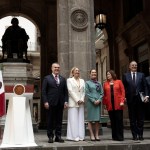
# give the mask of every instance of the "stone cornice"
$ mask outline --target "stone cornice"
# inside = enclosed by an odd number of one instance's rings
[[[145,39],[144,37],[148,35],[150,35],[150,29],[147,19],[143,17],[142,13],[140,14],[139,14],[135,17],[122,27],[119,29],[116,39],[117,43],[118,42],[123,39],[129,44],[133,46],[134,45],[135,45],[140,42],[141,42]]]

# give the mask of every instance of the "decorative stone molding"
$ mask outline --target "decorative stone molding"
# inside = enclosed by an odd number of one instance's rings
[[[73,29],[80,32],[85,30],[87,28],[88,24],[88,14],[82,9],[76,9],[72,11],[71,16],[71,25]]]

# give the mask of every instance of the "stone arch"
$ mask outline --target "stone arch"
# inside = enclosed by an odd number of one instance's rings
[[[49,73],[49,68],[52,62],[56,62],[58,58],[57,57],[57,9],[57,1],[53,0],[50,1],[40,0],[36,3],[33,1],[24,1],[16,0],[12,1],[8,0],[4,0],[6,1],[0,2],[0,8],[1,6],[0,13],[0,18],[10,15],[19,15],[24,17],[28,19],[34,23],[39,30],[40,34],[40,67],[41,65],[40,69],[40,81],[41,83],[45,75]],[[45,109],[44,111],[43,106],[42,104],[40,105],[41,111],[41,122],[42,122],[40,126],[45,127],[45,121],[46,123],[45,116]]]
[[[20,9],[20,11],[12,8],[10,10],[10,6],[7,5],[6,7],[5,5],[1,7],[0,14],[0,18],[2,18],[10,15],[13,16],[21,16],[26,18],[32,22],[34,25],[35,23],[35,25],[41,32],[41,28],[40,24],[41,20],[38,16],[38,15],[37,11],[35,14],[34,10],[32,10],[26,9],[21,11]]]
[[[36,12],[34,9],[24,8],[22,9],[24,10],[19,10],[19,8],[16,9],[12,7],[11,9],[9,5],[2,5],[0,12],[0,18],[2,18],[8,16],[21,16],[31,21],[36,27],[39,33],[39,35],[40,39],[39,37],[40,44],[41,48],[40,46],[41,52],[43,48],[44,49],[42,42],[43,44],[44,42],[44,40],[42,40],[42,37],[44,37],[45,33],[44,27],[41,22],[43,22],[41,17],[38,16],[40,16],[40,12]]]
[[[42,45],[41,40],[41,28],[39,26],[39,21],[37,21],[37,19],[33,17],[32,13],[30,16],[28,12],[28,14],[24,14],[22,11],[22,13],[18,13],[14,11],[15,12],[11,12],[7,11],[9,12],[4,11],[4,13],[1,13],[0,18],[3,18],[9,16],[15,16],[13,17],[17,16],[16,17],[20,16],[25,18],[30,21],[35,25],[37,32],[38,35],[37,36],[38,39],[35,40],[37,41],[39,46],[39,51],[41,55],[41,53],[42,49],[41,51],[42,46],[40,45]],[[39,75],[41,71],[39,69],[40,72],[38,73]],[[40,57],[39,58],[40,60]]]
[[[3,18],[9,16],[17,16],[15,17],[19,16],[23,17],[27,19],[33,23],[37,29],[37,31],[39,34],[40,37],[41,35],[41,30],[38,23],[35,18],[34,19],[31,15],[27,15],[23,13],[19,13],[13,12],[14,13],[9,12],[4,14],[1,13],[0,18]],[[31,16],[31,17],[30,18],[30,16]]]

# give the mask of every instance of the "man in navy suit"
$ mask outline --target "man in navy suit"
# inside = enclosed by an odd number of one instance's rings
[[[130,122],[130,126],[133,138],[133,140],[144,140],[143,137],[144,116],[144,103],[147,103],[148,101],[148,91],[146,83],[146,81],[145,77],[143,73],[137,72],[137,63],[134,61],[132,61],[129,66],[130,72],[124,74],[123,77],[123,81],[126,93],[126,97],[128,108]],[[142,92],[144,96],[144,100],[143,103],[140,96],[140,92]]]
[[[150,99],[150,76],[148,76],[147,78],[146,76],[147,85],[148,85],[149,97]],[[149,74],[150,72],[150,67],[149,69]]]
[[[47,110],[47,118],[48,122],[47,129],[47,133],[48,139],[49,137],[48,143],[53,143],[54,134],[53,132],[55,129],[55,142],[59,142],[63,143],[64,141],[61,137],[62,122],[63,116],[63,109],[67,107],[68,97],[68,93],[67,86],[65,78],[60,75],[59,76],[60,69],[60,65],[57,63],[53,63],[51,68],[52,72],[52,74],[45,76],[42,86],[42,99],[44,103],[44,106]]]

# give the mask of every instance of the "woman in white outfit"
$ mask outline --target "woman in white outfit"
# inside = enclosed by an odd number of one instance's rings
[[[85,83],[83,79],[80,79],[80,73],[78,68],[76,67],[74,67],[71,69],[70,78],[67,79],[67,84],[69,96],[68,105],[68,116],[67,133],[67,139],[70,140],[76,141],[80,141],[84,140],[85,136],[84,118],[84,107],[85,89]]]

